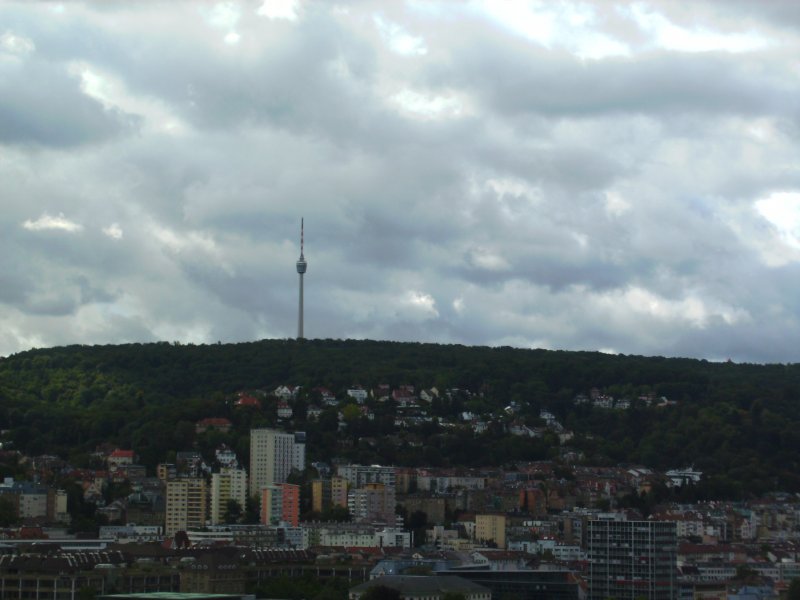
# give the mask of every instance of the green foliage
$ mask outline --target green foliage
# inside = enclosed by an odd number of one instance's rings
[[[90,464],[89,454],[103,442],[134,449],[150,470],[175,450],[197,449],[209,460],[217,444],[227,443],[247,465],[249,428],[274,424],[274,401],[265,400],[263,409],[234,407],[235,393],[241,390],[269,390],[280,384],[300,385],[306,391],[322,384],[341,396],[354,382],[369,387],[380,383],[463,390],[434,399],[429,410],[438,418],[453,420],[462,410],[500,412],[512,401],[519,403],[521,418],[534,424],[541,408],[548,410],[577,435],[571,443],[594,463],[634,462],[661,469],[693,465],[707,476],[691,491],[695,498],[734,498],[775,489],[800,492],[800,365],[754,365],[592,353],[346,340],[267,340],[252,343],[202,346],[163,343],[89,347],[76,346],[28,351],[0,360],[0,429],[10,430],[4,441],[28,454],[56,454]],[[516,461],[550,458],[557,454],[558,438],[525,439],[504,434],[502,423],[479,437],[462,428],[444,428],[434,422],[408,428],[405,432],[425,441],[421,446],[390,438],[395,432],[391,403],[370,403],[377,416],[372,422],[346,408],[347,431],[338,433],[337,409],[326,409],[318,421],[306,423],[303,408],[310,398],[299,398],[291,427],[308,431],[309,460],[328,460],[335,455],[364,463],[379,462],[412,466],[503,465]],[[634,403],[629,410],[603,410],[573,403],[574,396],[595,387],[618,398],[629,397]],[[226,417],[233,422],[232,431],[196,433],[193,424],[205,417]],[[638,395],[650,393],[677,401],[677,405],[657,408],[638,401]],[[0,463],[2,474],[15,475],[18,466]]]
[[[787,592],[786,600],[800,600],[800,579],[792,579]]]
[[[338,578],[321,580],[309,575],[301,577],[278,576],[268,579],[252,591],[260,598],[282,598],[294,600],[303,600],[307,599],[318,600],[346,600],[348,596],[348,581]]]
[[[19,520],[17,516],[17,513],[14,502],[9,498],[5,496],[0,496],[0,527],[6,527],[17,524]]]
[[[237,524],[244,516],[243,510],[239,502],[234,499],[229,499],[226,504],[226,509],[223,516],[224,523],[229,524]]]
[[[370,587],[360,596],[360,600],[401,600],[401,595],[399,591],[384,585],[377,584]]]

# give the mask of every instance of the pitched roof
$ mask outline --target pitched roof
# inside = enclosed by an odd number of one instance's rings
[[[128,450],[116,449],[111,453],[110,458],[127,458],[134,459],[134,450]]]

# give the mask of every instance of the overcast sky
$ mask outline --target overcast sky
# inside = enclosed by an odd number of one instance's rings
[[[305,334],[311,338],[361,338],[576,350],[761,362],[800,362],[800,3],[772,1],[612,2],[455,2],[415,1],[45,2],[3,0],[0,14],[0,356],[36,347],[159,340],[204,343],[292,337],[296,334],[300,219],[305,216]]]

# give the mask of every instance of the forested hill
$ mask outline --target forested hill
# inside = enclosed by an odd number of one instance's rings
[[[231,400],[239,390],[272,390],[279,385],[300,385],[306,392],[322,385],[344,400],[346,388],[359,383],[367,389],[382,384],[469,390],[474,394],[436,403],[428,411],[444,422],[463,409],[486,415],[515,402],[520,406],[518,417],[535,424],[541,408],[549,409],[576,437],[569,443],[585,453],[587,461],[636,462],[659,468],[695,465],[735,492],[755,488],[800,490],[800,365],[753,365],[594,353],[349,340],[268,340],[250,343],[209,345],[147,344],[39,349],[0,359],[0,428],[8,430],[4,439],[28,454],[58,454],[76,461],[103,442],[133,448],[148,467],[167,459],[170,452],[198,447],[205,452],[219,438],[196,436],[193,423],[204,417],[228,417],[235,428],[224,440],[245,456],[249,427],[275,424],[274,407],[267,400],[261,410],[236,410]],[[471,433],[425,424],[425,448],[359,446],[358,436],[393,434],[392,406],[375,406],[375,422],[349,422],[352,445],[336,445],[335,419],[305,423],[305,406],[315,398],[302,395],[291,426],[309,431],[309,455],[319,457],[351,453],[351,458],[396,463],[475,464],[557,456],[556,439],[509,441],[501,426],[466,441]],[[630,410],[604,410],[573,402],[577,394],[588,394],[593,387],[617,398],[633,398]],[[646,407],[635,400],[646,393],[678,402],[672,407]]]

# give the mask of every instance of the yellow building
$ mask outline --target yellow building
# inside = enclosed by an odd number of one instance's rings
[[[245,510],[247,495],[247,473],[242,469],[222,468],[220,472],[212,474],[210,499],[211,523],[215,525],[223,523],[229,500],[235,500],[243,511]]]
[[[493,542],[501,549],[505,549],[506,545],[506,519],[505,515],[491,514],[478,514],[475,519],[475,538],[477,542],[482,543]]]
[[[166,535],[171,536],[178,531],[185,531],[190,527],[202,527],[206,525],[208,496],[206,481],[202,478],[178,478],[172,480],[168,480],[166,486],[166,507],[165,530]]]
[[[333,477],[331,480],[331,504],[334,506],[339,506],[345,508],[348,506],[348,489],[349,483],[345,478],[339,477]]]
[[[347,503],[348,483],[346,479],[339,477],[334,477],[328,480],[320,479],[312,481],[312,509],[316,512],[320,513],[328,509],[333,506],[347,507]]]

